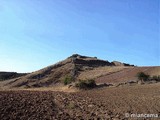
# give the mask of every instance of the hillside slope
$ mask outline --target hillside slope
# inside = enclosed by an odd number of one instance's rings
[[[74,54],[66,59],[55,64],[42,69],[35,72],[29,74],[23,77],[21,77],[17,79],[13,79],[6,83],[6,86],[15,87],[39,87],[48,86],[59,85],[63,79],[67,76],[71,76],[74,79],[76,79],[78,75],[81,71],[86,71],[84,70],[92,69],[96,68],[100,66],[112,66],[113,64],[107,61],[96,59],[98,58],[92,57],[83,56],[76,54]]]
[[[23,73],[11,72],[0,72],[0,81],[3,81],[15,78],[27,75],[27,73]]]
[[[122,82],[130,80],[136,80],[137,78],[135,77],[138,72],[142,71],[147,73],[151,75],[160,75],[160,67],[135,67],[135,66],[124,63],[118,62],[117,61],[111,62],[98,59],[96,57],[92,57],[82,56],[77,54],[73,54],[73,55],[64,60],[59,62],[55,64],[42,69],[31,73],[25,76],[9,80],[6,82],[1,83],[0,82],[1,86],[15,87],[23,87],[27,88],[32,87],[43,87],[60,85],[66,76],[70,76],[70,77],[75,80],[84,79],[82,80],[89,79],[96,79],[97,84],[98,83],[113,83]]]
[[[143,72],[150,75],[150,76],[159,75],[160,75],[160,67],[156,66],[157,67],[131,67],[125,68],[119,71],[108,74],[105,75],[96,79],[96,82],[99,83],[120,83],[130,81],[134,81],[138,80],[137,77],[137,73],[139,72]]]

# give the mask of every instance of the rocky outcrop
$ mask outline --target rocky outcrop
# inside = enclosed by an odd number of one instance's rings
[[[129,64],[116,61],[111,62],[112,65],[117,66],[133,66],[135,65],[131,65]]]
[[[68,57],[72,59],[73,64],[86,66],[90,67],[94,67],[107,66],[112,66],[112,64],[110,62],[98,59],[96,58],[98,57],[93,57],[83,56],[76,54],[74,54],[70,57]]]

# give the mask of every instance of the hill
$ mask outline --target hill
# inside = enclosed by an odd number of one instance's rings
[[[0,81],[3,81],[15,78],[20,77],[26,75],[27,75],[27,73],[23,73],[11,72],[0,72]]]
[[[160,66],[150,67],[138,67],[124,63],[116,61],[112,62],[107,61],[98,59],[95,57],[88,57],[75,54],[55,64],[34,72],[30,73],[26,75],[14,78],[15,77],[10,77],[11,79],[0,81],[0,95],[1,99],[0,104],[0,119],[46,119],[50,120],[59,119],[104,119],[125,120],[132,119],[132,115],[137,113],[144,114],[156,114],[152,118],[142,117],[142,119],[151,119],[157,116],[160,112],[159,107],[160,109],[160,97],[159,93],[160,89],[160,83],[138,85],[140,84],[132,85],[125,85],[122,87],[120,85],[127,81],[136,81],[137,79],[136,74],[139,72],[144,72],[152,76],[156,75],[160,75]],[[106,83],[111,83],[116,85],[109,87],[103,87],[104,84],[98,86],[94,89],[90,90],[81,90],[75,89],[71,89],[67,86],[62,85],[62,80],[67,76],[69,76],[76,81],[80,79],[84,80],[87,79],[95,79],[97,84]],[[137,119],[140,117],[134,117]]]
[[[89,79],[96,79],[97,84],[98,83],[117,83],[126,81],[131,80],[136,80],[137,78],[135,77],[137,73],[141,71],[147,73],[151,75],[159,75],[160,73],[160,67],[136,67],[133,65],[128,64],[115,61],[111,62],[103,60],[101,60],[95,57],[91,57],[79,55],[77,54],[73,54],[73,55],[67,58],[66,59],[55,64],[42,69],[31,73],[21,77],[12,79],[6,82],[3,85],[10,87],[23,87],[27,88],[32,87],[38,87],[57,86],[61,84],[62,84],[62,80],[64,80],[66,76],[70,76],[70,77],[75,80],[84,79],[82,80]]]

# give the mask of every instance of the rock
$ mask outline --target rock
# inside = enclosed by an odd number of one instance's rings
[[[89,107],[90,108],[94,107],[95,106],[91,104],[87,106]]]

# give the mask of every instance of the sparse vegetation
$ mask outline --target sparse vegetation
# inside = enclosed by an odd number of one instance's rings
[[[155,76],[151,76],[147,74],[146,74],[143,72],[139,72],[137,75],[138,79],[143,82],[150,81],[154,81],[152,80],[159,82],[160,82],[160,75],[156,76],[155,74]]]
[[[156,80],[154,81],[160,82],[160,75],[156,76],[152,76],[151,79],[152,80]]]
[[[70,84],[71,83],[74,81],[72,77],[70,76],[66,76],[63,80],[64,85]]]
[[[96,84],[94,79],[89,79],[87,80],[80,80],[78,81],[80,82],[76,83],[76,87],[82,89],[90,89],[96,87]]]
[[[149,77],[149,75],[144,73],[145,72],[141,72],[137,73],[137,76],[140,81],[144,82],[148,80],[149,80],[150,75]]]

